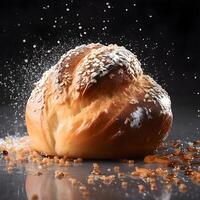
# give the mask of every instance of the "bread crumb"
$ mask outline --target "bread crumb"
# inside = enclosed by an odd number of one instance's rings
[[[134,163],[134,160],[128,160],[128,164],[131,165],[135,164]]]
[[[39,171],[35,174],[38,176],[42,175],[43,173],[40,171]]]
[[[55,171],[55,178],[62,179],[60,178],[64,178],[70,175],[68,174],[70,173],[60,171]]]
[[[185,184],[181,183],[178,187],[179,191],[182,192],[186,192],[187,190],[187,186]]]
[[[128,183],[124,181],[121,183],[121,187],[124,189],[127,189],[128,185]]]
[[[82,191],[86,191],[87,190],[86,186],[81,186],[78,188]]]
[[[139,183],[138,188],[139,192],[142,193],[146,190],[145,189],[144,185],[140,184]]]
[[[118,166],[114,166],[114,171],[118,173],[120,171],[120,167]]]
[[[78,159],[74,159],[74,163],[82,163],[83,159],[82,161],[82,158],[76,158]]]
[[[31,200],[39,200],[39,198],[37,194],[33,194],[31,198]]]

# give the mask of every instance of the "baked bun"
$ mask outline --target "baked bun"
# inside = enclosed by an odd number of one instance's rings
[[[108,159],[123,158],[143,156],[154,151],[167,135],[172,123],[171,101],[165,90],[160,86],[148,75],[144,75],[137,57],[132,53],[123,47],[112,45],[105,46],[99,43],[79,46],[63,55],[57,64],[44,73],[42,78],[36,85],[27,103],[26,110],[26,119],[27,129],[32,141],[34,150],[51,155],[86,158],[91,159]]]

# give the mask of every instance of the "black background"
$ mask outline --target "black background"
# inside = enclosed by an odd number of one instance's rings
[[[169,93],[172,99],[172,104],[175,115],[176,130],[184,131],[181,124],[191,125],[193,131],[199,133],[200,111],[200,28],[200,5],[199,1],[169,0],[138,0],[108,1],[98,0],[94,1],[84,0],[53,1],[37,0],[2,0],[0,3],[0,104],[2,108],[0,118],[3,121],[9,117],[3,109],[6,105],[10,107],[12,111],[12,115],[23,117],[25,103],[33,87],[33,83],[39,79],[44,71],[56,62],[62,54],[71,48],[83,43],[96,42],[101,42],[105,44],[114,43],[125,46],[136,54],[141,62],[145,72],[152,75]]]

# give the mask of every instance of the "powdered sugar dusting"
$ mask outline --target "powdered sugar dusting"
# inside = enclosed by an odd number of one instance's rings
[[[169,96],[165,90],[159,85],[158,86],[157,82],[153,88],[149,90],[149,94],[153,99],[153,101],[157,102],[161,108],[161,114],[165,114],[172,115],[171,106],[171,101]]]
[[[120,47],[116,45],[111,45],[105,46],[98,43],[93,45],[93,44],[79,46],[74,49],[70,50],[62,56],[56,65],[52,67],[44,73],[42,79],[36,83],[36,87],[33,91],[31,95],[30,100],[34,101],[41,104],[38,109],[41,109],[44,102],[45,90],[45,85],[49,77],[50,77],[54,90],[53,93],[62,93],[64,89],[68,88],[72,83],[73,80],[74,84],[74,87],[77,91],[81,89],[87,89],[88,86],[97,82],[97,79],[105,76],[115,67],[119,68],[119,72],[122,77],[126,73],[131,79],[143,73],[141,68],[140,63],[135,55],[123,47]],[[83,54],[83,58],[78,58],[82,60],[80,65],[79,63],[75,70],[76,70],[75,76],[72,80],[72,71],[71,66],[74,60],[74,59]]]
[[[169,96],[163,95],[164,96],[160,96],[158,99],[160,103],[161,107],[162,105],[163,110],[165,110],[167,112],[171,112],[171,102]]]
[[[11,150],[18,151],[28,149],[30,149],[31,140],[30,139],[28,136],[19,137],[15,136],[8,136],[4,139],[0,138],[0,149],[1,151],[5,149],[10,151]]]
[[[129,115],[131,116],[130,122],[130,126],[133,128],[140,128],[142,123],[142,121],[144,117],[144,112],[143,108],[139,107],[137,107],[137,109]]]
[[[84,44],[75,48],[70,50],[62,56],[61,57],[57,64],[53,66],[43,74],[42,78],[36,83],[35,84],[36,86],[32,92],[29,101],[33,101],[31,102],[37,104],[37,110],[41,110],[44,106],[45,94],[46,90],[46,86],[45,86],[49,78],[51,79],[51,83],[54,89],[54,90],[51,92],[55,94],[55,101],[58,101],[60,95],[63,91],[63,90],[67,88],[71,85],[72,81],[72,75],[70,71],[71,64],[74,59],[85,52],[86,50],[101,46],[99,43],[96,44],[92,43],[88,45]]]
[[[132,53],[123,47],[120,47],[116,45],[110,45],[108,46],[101,46],[103,47],[97,49],[93,49],[89,54],[85,56],[82,63],[77,67],[77,71],[74,83],[77,90],[79,90],[85,88],[89,85],[97,82],[99,78],[103,77],[111,72],[111,70],[115,69],[115,68],[119,69],[123,69],[121,75],[124,71],[124,74],[128,75],[130,79],[132,79],[143,73],[139,62],[136,56]]]

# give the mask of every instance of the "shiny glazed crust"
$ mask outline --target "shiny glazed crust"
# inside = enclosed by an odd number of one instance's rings
[[[26,110],[26,119],[27,129],[33,143],[33,148],[49,155],[57,155],[61,156],[102,159],[109,159],[135,157],[143,156],[152,152],[161,142],[167,135],[171,126],[172,122],[171,101],[166,91],[159,86],[150,76],[144,75],[139,62],[136,56],[125,48],[114,45],[88,44],[90,45],[83,45],[69,51],[63,55],[58,63],[45,72],[41,80],[37,83],[27,103]]]

